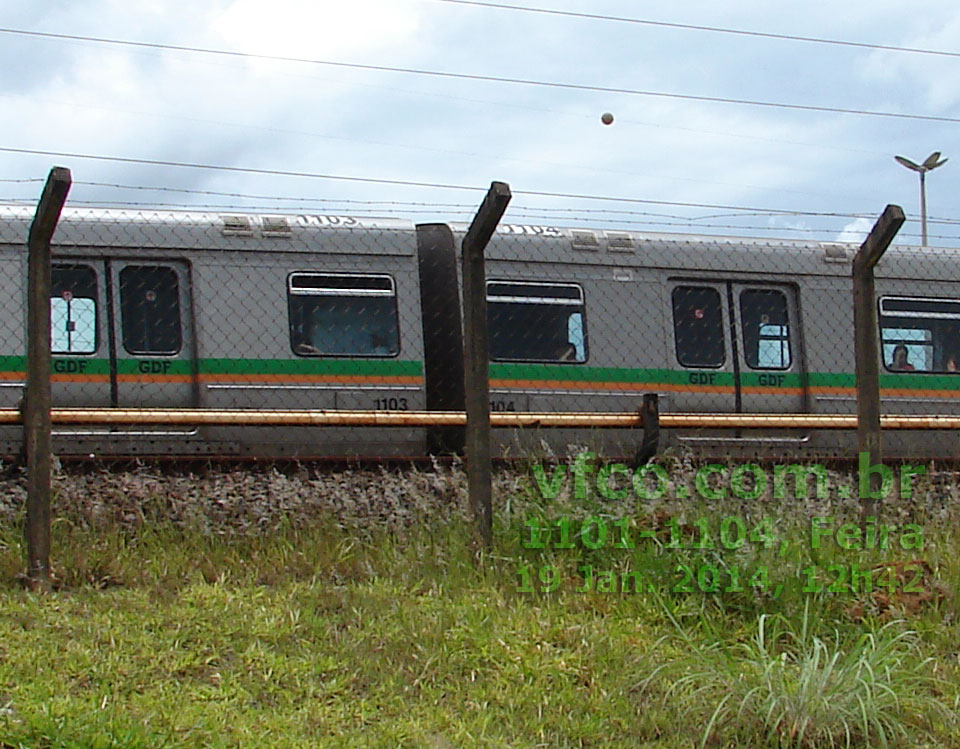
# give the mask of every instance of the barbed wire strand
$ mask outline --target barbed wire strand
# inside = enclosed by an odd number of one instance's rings
[[[46,150],[0,147],[0,152],[121,163],[250,174],[352,182],[475,192],[486,192],[486,187],[442,183],[329,174],[261,168],[193,163],[156,159],[110,156]],[[707,203],[607,196],[532,190],[513,190],[513,194],[563,199],[601,201],[631,204],[658,205],[693,208],[705,208],[714,210],[759,211],[774,215],[797,216],[820,216],[820,212]]]

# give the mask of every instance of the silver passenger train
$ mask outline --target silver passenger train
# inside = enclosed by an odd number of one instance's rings
[[[67,209],[55,233],[51,319],[54,406],[424,410],[464,410],[458,251],[466,225],[317,215],[271,216]],[[492,410],[635,412],[644,393],[659,392],[662,412],[856,413],[850,265],[856,246],[840,244],[501,225],[486,251]],[[891,414],[960,414],[960,250],[893,247],[876,268],[883,410]],[[54,450],[61,455],[195,455],[289,457],[417,456],[462,450],[462,429],[338,427],[288,428],[237,426],[198,427],[55,427]],[[25,376],[27,237],[32,208],[0,207],[0,407],[15,407],[21,399]],[[850,456],[856,435],[840,431],[675,431],[662,434],[661,445],[727,456]],[[499,450],[508,456],[585,445],[629,455],[641,438],[635,431],[497,430]],[[960,438],[953,432],[887,432],[884,445],[889,455],[954,458],[960,454]],[[0,453],[20,452],[20,427],[0,427]]]

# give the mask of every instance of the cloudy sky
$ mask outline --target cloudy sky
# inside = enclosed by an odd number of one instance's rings
[[[402,216],[418,221],[469,220],[491,180],[507,181],[515,193],[507,219],[517,223],[860,241],[888,202],[902,205],[909,219],[897,242],[919,243],[919,179],[893,160],[898,153],[920,162],[935,149],[952,159],[927,178],[930,245],[960,245],[960,227],[952,198],[960,184],[960,15],[955,0],[767,2],[698,0],[672,5],[634,0],[501,0],[507,5],[948,52],[940,55],[798,41],[486,7],[439,0],[196,0],[188,4],[157,0],[83,0],[39,3],[0,0],[0,148],[74,155],[25,154],[0,149],[0,200],[35,200],[50,166],[69,166],[76,182],[69,198],[74,205],[174,205]],[[442,185],[435,187],[83,159],[79,154]],[[18,34],[15,30],[247,53],[233,56]],[[612,92],[398,72],[355,65],[526,80],[625,90]],[[911,115],[891,117],[692,100],[682,95]],[[607,110],[616,116],[608,127],[599,118]]]

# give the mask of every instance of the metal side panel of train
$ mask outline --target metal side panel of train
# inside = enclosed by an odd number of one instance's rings
[[[856,247],[836,244],[594,231],[502,225],[487,249],[487,289],[491,366],[491,407],[495,410],[568,411],[635,411],[645,392],[659,392],[662,412],[803,413],[856,413],[855,394],[851,262]],[[950,355],[960,356],[960,253],[894,247],[877,268],[878,305],[884,364],[880,378],[885,413],[960,413],[960,377],[947,368]],[[854,455],[856,444],[853,432],[744,430],[665,431],[662,444],[730,458]],[[527,434],[498,432],[501,449],[535,453],[545,448],[562,451],[573,443],[628,455],[639,444],[640,434],[604,431],[534,430]],[[960,442],[954,433],[886,432],[885,445],[889,455],[960,457]],[[893,349],[904,344],[912,362],[908,371],[894,364]],[[456,243],[466,227],[453,226]]]
[[[464,398],[457,254],[466,226],[332,216],[264,216],[67,210],[55,234],[51,322],[55,406],[462,410]],[[646,392],[660,393],[662,412],[856,412],[850,245],[502,225],[486,250],[492,410],[634,412]],[[960,251],[892,247],[877,268],[882,404],[885,413],[950,414],[960,413]],[[341,456],[418,455],[462,449],[463,429],[208,427],[56,428],[55,450],[60,453],[105,454],[205,453],[262,456]],[[22,395],[25,366],[26,241],[32,210],[0,207],[0,406],[15,407]],[[665,431],[662,448],[681,447],[720,457],[851,456],[856,444],[852,431]],[[501,454],[563,452],[578,444],[629,456],[642,437],[633,431],[545,430],[496,431]],[[959,457],[960,438],[952,432],[889,432],[884,437],[887,455]],[[0,446],[6,454],[20,451],[20,429],[1,427]]]
[[[416,231],[410,222],[330,216],[229,216],[175,213],[131,216],[111,211],[72,211],[64,213],[54,238],[51,310],[54,407],[135,407],[422,409],[425,403]],[[423,429],[202,427],[55,428],[53,449],[60,454],[211,454],[308,457],[424,454]],[[24,372],[26,258],[24,244],[30,216],[11,209],[0,219],[0,255],[7,299],[16,299],[2,317],[3,405],[13,405],[21,394]],[[3,448],[9,453],[19,450],[19,430],[6,429]]]

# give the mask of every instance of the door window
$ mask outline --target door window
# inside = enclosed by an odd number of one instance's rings
[[[85,265],[58,265],[52,267],[51,276],[52,283],[50,304],[51,324],[51,352],[55,354],[91,354],[97,351],[97,278],[94,269]]]
[[[174,268],[167,266],[128,265],[122,268],[119,274],[119,285],[123,346],[128,353],[135,355],[174,355],[180,352],[182,341],[178,274]]]
[[[740,293],[740,311],[744,352],[744,358],[748,366],[753,369],[788,369],[791,364],[791,351],[788,312],[786,296],[780,291],[768,289],[748,289]]]
[[[719,293],[714,287],[680,286],[673,290],[672,300],[677,361],[683,366],[693,368],[719,368],[725,364],[725,350],[721,298]]]

